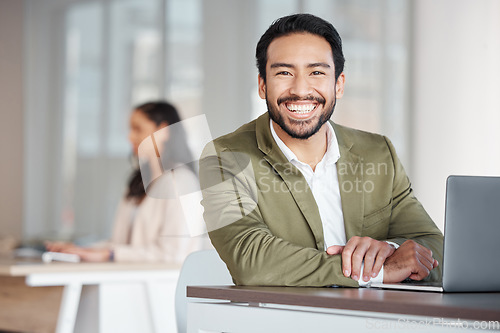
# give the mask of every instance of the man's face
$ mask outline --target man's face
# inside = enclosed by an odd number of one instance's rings
[[[329,119],[333,112],[337,98],[342,98],[345,78],[343,72],[335,81],[335,68],[330,44],[322,37],[307,33],[295,33],[272,40],[267,51],[266,82],[259,76],[259,96],[266,100],[271,119],[281,127],[283,134],[293,138],[306,139],[318,132],[325,122]]]

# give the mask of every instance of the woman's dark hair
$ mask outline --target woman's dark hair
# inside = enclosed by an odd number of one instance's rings
[[[165,163],[163,165],[164,169],[173,169],[179,164],[185,164],[193,170],[192,164],[186,164],[192,161],[190,150],[187,141],[187,136],[182,126],[180,125],[171,127],[170,139],[166,143],[163,149],[164,156],[168,156],[168,159],[162,159]],[[158,126],[165,123],[169,126],[181,121],[180,117],[175,107],[169,103],[164,101],[157,101],[155,102],[149,102],[138,106],[133,110],[141,112]],[[128,191],[126,195],[127,199],[135,199],[139,201],[143,199],[146,193],[144,187],[140,169],[138,168],[133,171],[128,184]]]
[[[345,59],[342,50],[342,41],[340,36],[332,24],[316,16],[309,14],[295,14],[280,18],[273,22],[267,30],[262,36],[259,41],[256,48],[256,57],[259,74],[266,83],[267,50],[269,46],[274,39],[294,33],[309,33],[323,37],[331,46],[335,68],[335,79],[343,72]]]

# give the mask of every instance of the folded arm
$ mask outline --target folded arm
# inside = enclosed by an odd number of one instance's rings
[[[436,281],[441,280],[441,270],[438,263],[442,260],[443,240],[442,232],[435,225],[413,193],[410,182],[396,154],[391,142],[386,137],[385,140],[392,162],[393,178],[383,182],[392,182],[391,212],[389,218],[389,228],[386,239],[376,239],[369,237],[360,237],[356,236],[349,239],[345,247],[341,246],[332,246],[326,251],[331,254],[342,253],[344,275],[357,280],[360,275],[366,281],[378,275],[380,271],[384,266],[384,282],[397,282],[409,278],[417,280],[426,279]],[[399,248],[395,249],[385,241],[397,243]],[[364,265],[363,272],[361,272],[362,263]]]
[[[273,234],[261,214],[258,203],[262,198],[257,190],[252,168],[247,168],[248,159],[238,157],[224,149],[224,159],[215,153],[204,156],[200,162],[200,179],[203,195],[204,216],[212,243],[227,266],[236,284],[241,285],[317,286],[339,285],[357,287],[358,283],[352,279],[344,277],[341,270],[341,255],[330,256],[324,251],[311,247],[299,246]],[[294,221],[283,221],[283,223],[293,225]],[[285,207],[276,207],[276,209],[288,209]],[[298,219],[303,219],[301,215]]]

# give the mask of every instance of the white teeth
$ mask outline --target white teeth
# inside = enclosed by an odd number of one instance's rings
[[[315,104],[290,104],[286,107],[291,111],[296,113],[303,114],[308,113],[314,110],[316,106]]]

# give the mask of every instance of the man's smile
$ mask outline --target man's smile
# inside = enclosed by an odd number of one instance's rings
[[[314,103],[309,103],[305,104],[301,103],[302,104],[294,103],[285,103],[286,107],[289,111],[300,114],[306,114],[311,112],[316,109],[316,108],[318,104]]]
[[[308,119],[318,110],[318,106],[324,105],[325,99],[321,97],[316,97],[310,96],[302,99],[294,97],[283,97],[277,100],[278,105],[284,106],[288,112],[289,116],[295,119]]]

